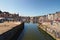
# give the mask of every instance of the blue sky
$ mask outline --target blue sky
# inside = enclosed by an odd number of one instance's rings
[[[7,11],[13,13],[19,13],[19,15],[24,16],[35,16],[44,15],[52,13],[59,11],[60,11],[60,0],[0,0],[0,10],[5,11]]]

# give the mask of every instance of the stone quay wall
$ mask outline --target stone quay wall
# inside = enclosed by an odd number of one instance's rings
[[[17,39],[21,33],[24,28],[24,23],[22,23],[14,27],[6,32],[4,32],[4,33],[0,35],[0,40],[17,40]]]
[[[50,35],[57,40],[60,40],[60,22],[53,22],[51,25],[51,22],[44,22],[42,23],[38,23],[39,27],[45,31]]]

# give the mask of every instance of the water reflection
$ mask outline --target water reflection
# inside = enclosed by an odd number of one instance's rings
[[[40,32],[38,26],[37,28],[37,23],[25,23],[24,29],[22,33],[19,37],[18,40],[51,40],[53,39],[48,36],[46,38],[47,33],[45,36],[41,31]],[[48,39],[48,37],[49,37],[49,38]]]
[[[38,21],[33,21],[35,20],[31,21],[25,21],[25,23],[38,23]]]

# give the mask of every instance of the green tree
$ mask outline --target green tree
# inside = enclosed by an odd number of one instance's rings
[[[0,12],[1,13],[2,13],[1,9]]]

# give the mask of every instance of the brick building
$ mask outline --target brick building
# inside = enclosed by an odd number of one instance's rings
[[[15,20],[15,21],[19,20],[19,15],[17,14],[12,14],[8,12],[1,12],[0,10],[0,18],[2,17],[7,21],[8,20],[12,21],[10,20]]]

